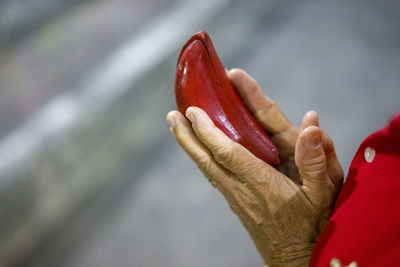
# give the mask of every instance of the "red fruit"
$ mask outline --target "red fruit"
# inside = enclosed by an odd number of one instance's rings
[[[210,38],[206,32],[202,31],[192,36],[183,47],[178,60],[175,83],[175,93],[177,106],[180,112],[185,113],[187,108],[191,106],[195,106],[204,110],[214,122],[217,127],[233,140],[241,144],[256,156],[269,164],[274,165],[279,164],[278,150],[270,139],[266,132],[255,119],[234,88],[221,62],[218,57]]]

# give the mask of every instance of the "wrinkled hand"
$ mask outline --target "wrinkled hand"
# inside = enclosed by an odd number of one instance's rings
[[[167,118],[172,132],[181,146],[197,164],[199,168],[214,186],[224,195],[233,211],[240,219],[252,238],[266,265],[275,266],[307,266],[315,242],[330,216],[334,201],[343,181],[343,171],[337,158],[332,141],[319,127],[317,114],[312,111],[304,115],[301,130],[292,125],[272,100],[263,94],[256,82],[246,73],[239,69],[232,69],[228,74],[233,84],[255,117],[270,134],[279,151],[281,163],[275,168],[257,158],[243,146],[233,141],[214,125],[212,121],[204,111],[196,107],[189,107],[186,113],[188,120],[178,111],[169,111]]]

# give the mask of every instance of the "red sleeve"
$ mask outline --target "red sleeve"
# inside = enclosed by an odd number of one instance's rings
[[[388,126],[368,137],[360,146],[351,164],[347,178],[339,195],[334,208],[333,214],[315,245],[309,266],[328,266],[334,257],[342,263],[347,265],[353,262],[357,262],[358,266],[400,266],[400,140],[400,113],[392,119]]]

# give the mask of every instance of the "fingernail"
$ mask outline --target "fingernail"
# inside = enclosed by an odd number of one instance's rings
[[[189,107],[186,111],[186,117],[193,123],[197,123],[196,113],[195,110],[191,107]]]
[[[316,133],[310,134],[304,138],[302,143],[305,148],[313,148],[319,146],[321,142],[321,136],[318,132]]]
[[[167,119],[167,122],[171,128],[175,128],[175,121],[171,116],[167,116],[166,121]]]

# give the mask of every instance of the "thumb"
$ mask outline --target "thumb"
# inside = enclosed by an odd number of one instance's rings
[[[326,158],[322,143],[322,132],[320,128],[315,126],[309,126],[300,132],[296,145],[295,152],[295,161],[302,179],[302,186],[304,191],[312,201],[313,203],[323,205],[328,203],[331,196],[327,191],[327,189],[332,189],[333,185],[327,175],[326,168]]]

